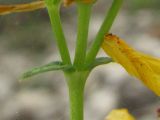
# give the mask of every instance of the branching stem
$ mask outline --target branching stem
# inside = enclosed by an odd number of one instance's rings
[[[57,5],[51,4],[47,6],[48,10],[48,11],[50,18],[51,23],[54,34],[55,34],[56,40],[58,47],[62,60],[64,63],[65,64],[71,64],[71,62],[69,52],[66,41],[62,27],[61,22],[60,16],[59,13],[59,5]]]
[[[114,0],[110,9],[109,8],[109,12],[107,13],[103,23],[101,26],[99,31],[95,39],[95,40],[92,45],[87,54],[86,59],[86,63],[92,63],[94,60],[100,48],[103,41],[104,35],[109,32],[110,29],[120,8],[123,1],[124,0]]]
[[[78,28],[77,35],[76,48],[75,55],[74,64],[77,69],[79,69],[83,68],[83,65],[85,61],[86,53],[87,43],[88,37],[88,33],[89,25],[90,17],[92,6],[92,4],[88,5],[88,4],[79,3],[78,6]]]

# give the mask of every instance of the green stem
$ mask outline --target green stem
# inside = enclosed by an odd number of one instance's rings
[[[86,55],[87,42],[88,36],[89,23],[90,19],[91,12],[92,8],[92,4],[87,4],[79,3],[78,6],[78,29],[77,36],[76,49],[75,54],[74,65],[75,65],[77,69],[82,69],[82,65],[84,64]]]
[[[70,106],[70,120],[83,120],[83,107],[84,105],[83,103],[84,99],[83,101],[84,95],[84,88],[86,80],[89,74],[89,71],[83,71],[79,72],[75,71],[76,72],[65,73],[65,75],[67,82],[69,90],[69,94]]]
[[[101,26],[101,27],[96,37],[94,42],[88,52],[86,58],[86,63],[90,63],[93,62],[100,48],[103,41],[104,35],[109,32],[110,29],[120,8],[122,4],[123,0],[114,0],[110,9],[109,10],[108,14],[107,14],[103,23]]]
[[[59,5],[49,4],[48,6],[47,4],[48,12],[50,17],[52,28],[56,38],[56,41],[58,45],[58,49],[59,49],[62,60],[64,63],[65,64],[71,64],[71,62],[68,48],[66,42],[66,41],[62,27],[59,13]]]

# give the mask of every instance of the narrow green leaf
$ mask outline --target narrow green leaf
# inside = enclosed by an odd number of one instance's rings
[[[38,74],[50,71],[61,70],[65,70],[71,68],[71,65],[66,65],[59,61],[54,61],[56,62],[52,62],[48,64],[38,67],[33,68],[30,70],[26,72],[22,75],[22,79],[25,79],[33,76]]]
[[[92,69],[97,66],[110,63],[111,62],[113,62],[112,58],[106,57],[98,57],[100,58],[96,58],[94,62],[90,65],[91,70]]]

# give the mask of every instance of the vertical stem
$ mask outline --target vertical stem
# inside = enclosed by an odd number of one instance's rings
[[[114,0],[110,9],[109,8],[109,12],[106,15],[105,19],[96,37],[94,42],[89,50],[87,55],[86,58],[86,63],[90,63],[93,62],[93,61],[95,58],[98,52],[103,41],[103,38],[106,33],[108,33],[115,19],[123,1],[124,0]]]
[[[86,55],[87,42],[88,36],[89,23],[90,19],[92,4],[87,4],[79,3],[78,6],[78,26],[77,37],[76,48],[75,55],[74,64],[78,69],[82,68],[82,66],[84,63]]]
[[[83,105],[84,101],[83,99],[84,97],[84,88],[86,80],[89,74],[89,71],[83,71],[79,72],[73,72],[65,74],[65,75],[67,82],[69,90],[69,94],[70,106],[70,120],[83,120],[83,109],[84,103]]]
[[[77,88],[78,89],[74,89],[70,87],[69,91],[70,103],[70,109],[71,107],[70,111],[71,109],[70,114],[70,118],[71,116],[70,120],[83,120],[83,112],[84,114],[83,109],[83,105],[84,107],[83,102],[83,93],[84,95],[83,91],[85,90],[81,89]]]
[[[60,53],[62,59],[65,64],[71,64],[71,62],[68,48],[66,42],[66,41],[62,27],[59,13],[59,5],[49,4],[48,6],[47,4],[48,12],[50,17],[52,28],[56,38],[56,42],[57,42]]]

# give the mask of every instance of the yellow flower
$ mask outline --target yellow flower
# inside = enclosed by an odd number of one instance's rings
[[[105,120],[135,120],[135,118],[131,115],[129,113],[127,109],[116,109],[118,110],[114,110],[110,112],[108,116],[107,116]]]
[[[110,56],[112,57],[114,61],[119,63],[120,64],[132,75],[138,78],[149,88],[159,96],[160,96],[160,59],[157,59],[148,55],[141,53],[135,50],[129,46],[122,40],[116,36],[111,34],[109,34],[105,36],[104,41],[102,45],[103,50]]]

